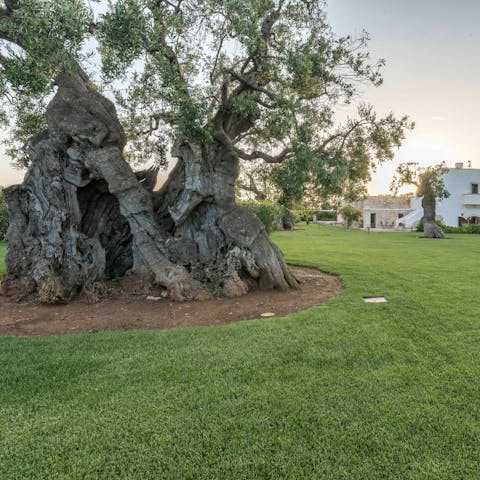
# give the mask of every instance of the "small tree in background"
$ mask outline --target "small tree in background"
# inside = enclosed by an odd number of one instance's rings
[[[346,205],[339,210],[339,212],[344,221],[346,228],[351,228],[352,224],[359,221],[361,217],[361,212],[357,209],[349,205]]]
[[[401,187],[405,185],[412,185],[416,186],[416,195],[422,197],[422,206],[424,211],[424,215],[422,220],[424,227],[424,238],[444,238],[444,233],[441,227],[435,223],[436,215],[436,201],[449,197],[450,193],[446,189],[443,179],[443,175],[448,171],[445,162],[433,166],[425,167],[420,167],[418,163],[414,162],[407,162],[398,166],[390,188],[396,195]]]

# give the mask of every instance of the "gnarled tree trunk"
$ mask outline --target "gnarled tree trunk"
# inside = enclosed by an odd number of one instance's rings
[[[122,155],[125,137],[112,103],[93,89],[84,74],[61,74],[57,80],[58,90],[47,110],[48,131],[32,140],[29,152],[31,163],[23,184],[6,189],[6,196],[13,222],[8,233],[7,275],[2,282],[2,292],[25,295],[36,294],[41,301],[51,303],[64,302],[83,291],[91,289],[106,276],[129,276],[145,284],[163,286],[173,300],[204,299],[216,292],[226,295],[240,295],[253,288],[284,289],[297,286],[297,282],[288,270],[280,250],[270,241],[261,222],[251,213],[235,205],[234,184],[238,171],[238,157],[226,141],[215,140],[212,144],[199,145],[179,140],[172,153],[180,159],[161,192],[152,192],[153,181],[140,182]]]
[[[223,294],[229,296],[240,295],[253,288],[270,289],[285,289],[294,287],[298,284],[289,271],[278,247],[269,239],[264,227],[257,217],[244,208],[235,205],[234,185],[238,170],[238,158],[234,152],[217,141],[207,145],[199,145],[178,141],[172,153],[180,160],[163,189],[156,195],[155,204],[159,206],[156,211],[157,223],[171,235],[166,244],[170,259],[188,268],[195,279],[212,286]]]
[[[426,194],[422,200],[422,206],[424,210],[423,224],[424,230],[424,238],[435,238],[444,239],[444,233],[442,229],[435,223],[436,215],[436,200],[435,196]]]

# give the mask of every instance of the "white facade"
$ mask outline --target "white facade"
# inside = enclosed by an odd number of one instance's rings
[[[480,223],[480,169],[463,168],[463,164],[457,164],[455,168],[448,171],[443,177],[446,189],[450,193],[450,197],[437,202],[436,210],[437,218],[443,222],[446,226],[458,226],[463,223]],[[420,221],[423,216],[423,211],[420,198],[415,197],[411,199],[411,205],[412,211],[406,216],[396,221],[395,227],[398,228],[403,226],[408,229],[413,228]]]
[[[437,202],[436,209],[437,219],[442,221],[445,225],[455,227],[468,223],[480,224],[480,169],[464,168],[462,163],[458,163],[454,168],[450,169],[443,177],[446,190],[450,193],[450,197]],[[362,223],[364,228],[383,230],[414,230],[423,217],[422,198],[409,196],[378,195],[380,196],[371,196],[351,204],[362,212]],[[339,215],[338,222],[343,221]]]
[[[364,228],[369,228],[383,230],[391,230],[395,228],[395,224],[398,219],[406,216],[412,211],[411,202],[411,197],[402,195],[395,197],[391,195],[379,195],[375,196],[368,196],[367,198],[351,203],[353,207],[361,211],[362,217],[362,224]],[[343,220],[339,213],[338,218],[339,223]]]
[[[451,226],[459,226],[459,217],[469,221],[472,223],[480,223],[480,169],[474,169],[454,168],[444,175],[444,180],[446,188],[450,193],[450,197],[438,202],[437,205],[437,215],[441,217],[444,224]]]

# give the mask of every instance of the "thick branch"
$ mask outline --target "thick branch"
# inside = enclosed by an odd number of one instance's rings
[[[149,124],[148,128],[140,133],[149,137],[153,132],[158,130],[160,126],[160,122],[164,122],[166,124],[172,125],[172,126],[176,125],[176,120],[175,116],[171,113],[165,112],[161,112],[153,114],[149,117]]]
[[[267,16],[262,24],[261,29],[262,37],[267,43],[270,37],[272,29],[276,21],[279,19],[282,7],[284,2],[280,1],[277,9]]]
[[[256,201],[257,200],[264,200],[267,198],[265,193],[258,189],[256,185],[252,174],[246,174],[249,179],[249,183],[248,185],[242,182],[240,183],[240,187],[241,189],[255,194]]]
[[[15,39],[14,39],[4,31],[4,27],[9,24],[14,22],[13,21],[12,16],[12,11],[9,9],[0,9],[0,40],[5,40],[16,44]]]
[[[272,30],[275,23],[280,17],[280,13],[283,6],[284,0],[280,1],[277,9],[273,12],[269,13],[262,23],[260,30],[261,34],[264,44],[262,47],[259,44],[255,49],[244,61],[240,71],[242,75],[244,74],[248,65],[253,61],[255,67],[250,72],[258,70],[258,61],[257,57],[261,56],[265,56],[267,53],[267,46],[269,42],[271,35]]]
[[[8,62],[7,58],[0,53],[0,65],[6,69],[7,67]]]
[[[210,81],[212,85],[214,84],[215,80],[216,77],[215,72],[217,68],[218,61],[223,45],[226,36],[225,34],[221,36],[219,44],[217,50],[213,66],[209,76],[210,76]]]
[[[268,109],[272,109],[276,108],[277,100],[276,96],[257,82],[257,72],[260,58],[268,55],[268,46],[272,29],[275,23],[280,17],[281,9],[283,8],[284,0],[280,0],[277,9],[267,15],[260,27],[260,33],[262,39],[252,53],[246,58],[241,67],[239,73],[232,69],[226,69],[223,74],[240,83],[240,85],[229,93],[229,79],[224,77],[221,93],[222,99],[221,106],[214,118],[214,123],[220,136],[227,133],[232,139],[248,130],[253,124],[250,119],[245,118],[241,119],[241,114],[237,112],[229,112],[228,106],[232,103],[230,99],[240,96],[245,92],[252,91],[262,94],[269,98],[273,102],[265,102],[259,94],[254,100],[260,105]],[[232,133],[231,127],[233,124],[237,126],[242,125]],[[253,68],[246,72],[247,67],[253,61]],[[270,162],[273,157],[268,158],[264,156],[262,157]]]
[[[1,11],[0,9],[0,39],[15,45],[19,47],[25,51],[25,41],[23,35],[17,31],[14,36],[8,34],[4,31],[2,31],[2,25],[6,26],[5,25],[9,23],[13,24],[14,20],[12,16],[10,11],[5,10]]]
[[[251,76],[251,81],[247,76],[243,76],[237,73],[232,69],[228,69],[227,71],[233,78],[241,83],[245,87],[249,89],[257,91],[264,94],[270,98],[271,100],[276,101],[276,98],[274,94],[266,89],[258,85],[255,81],[255,76],[251,73],[246,75]]]
[[[18,8],[18,0],[4,0],[4,2],[6,6],[8,11],[12,11],[17,8]]]
[[[281,163],[288,158],[291,158],[293,153],[293,149],[289,148],[285,148],[279,155],[273,156],[260,151],[254,151],[250,153],[245,152],[236,147],[232,147],[238,156],[242,159],[252,161],[252,160],[261,159],[269,163]]]
[[[162,28],[161,32],[158,37],[158,39],[162,48],[162,52],[164,56],[169,62],[177,73],[179,79],[186,84],[182,68],[174,50],[168,43],[166,39],[167,33],[167,29],[163,20],[163,16],[164,14],[162,4],[166,4],[167,6],[173,6],[175,15],[181,15],[181,5],[182,1],[180,0],[177,5],[173,5],[171,2],[158,0],[155,5],[151,7],[155,20]],[[158,51],[152,48],[148,39],[145,35],[144,40],[145,49],[151,54],[155,53]]]
[[[371,122],[368,120],[363,119],[355,121],[352,125],[348,130],[336,133],[327,138],[322,144],[322,148],[324,149],[333,141],[339,138],[343,138],[341,144],[338,150],[340,151],[344,149],[343,148],[349,136],[359,127]]]

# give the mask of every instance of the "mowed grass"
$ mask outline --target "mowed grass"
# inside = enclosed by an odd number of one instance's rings
[[[43,338],[0,338],[0,479],[249,479],[480,479],[480,309],[479,294],[480,236],[458,235],[443,241],[419,239],[413,234],[349,232],[310,224],[300,231],[276,233],[274,237],[292,263],[311,265],[341,275],[346,287],[343,293],[327,305],[288,317],[245,322],[227,326],[141,332],[91,334]],[[362,296],[386,295],[388,304],[364,304]]]

